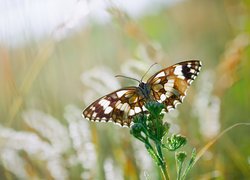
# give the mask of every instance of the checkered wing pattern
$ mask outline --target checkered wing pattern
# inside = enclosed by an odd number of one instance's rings
[[[165,104],[165,109],[167,113],[171,110],[176,108],[178,104],[182,103],[185,96],[188,88],[199,73],[201,69],[201,62],[196,60],[189,60],[191,61],[187,61],[181,62],[169,67],[158,72],[150,78],[150,79],[146,82],[150,84],[151,88],[151,97],[152,97],[159,102]]]
[[[83,116],[87,119],[92,121],[103,122],[113,122],[117,124],[122,126],[126,126],[130,127],[134,115],[146,110],[144,106],[145,100],[139,93],[137,87],[127,87],[129,88],[124,88],[111,93],[97,100],[88,107],[83,111]]]

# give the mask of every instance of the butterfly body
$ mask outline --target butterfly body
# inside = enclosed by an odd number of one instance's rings
[[[141,96],[144,96],[142,97],[146,99],[144,100],[149,100],[150,98],[151,87],[150,84],[142,82],[141,81],[138,87],[139,92]]]
[[[175,64],[156,73],[152,76],[145,82],[140,81],[139,85],[137,86],[126,87],[113,92],[100,98],[94,102],[83,111],[83,117],[87,119],[92,121],[105,122],[113,122],[119,125],[124,126],[130,126],[133,122],[133,118],[137,113],[147,112],[147,109],[145,107],[145,103],[149,100],[157,101],[165,105],[165,112],[168,112],[173,109],[177,107],[178,104],[182,103],[185,96],[188,88],[199,73],[201,68],[201,62],[196,60],[189,60],[191,61],[186,61]]]

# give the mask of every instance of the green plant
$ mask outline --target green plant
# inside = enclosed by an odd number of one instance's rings
[[[185,137],[178,134],[173,134],[169,136],[169,132],[170,124],[163,121],[164,114],[162,112],[164,105],[160,103],[153,101],[148,101],[145,106],[148,110],[148,114],[139,114],[134,117],[134,123],[131,128],[130,133],[136,138],[145,144],[145,146],[148,152],[162,172],[163,179],[168,180],[166,179],[171,179],[170,178],[165,158],[163,155],[162,150],[165,149],[172,152],[176,152],[175,158],[177,167],[177,179],[182,180],[186,178],[186,176],[195,163],[196,153],[195,148],[193,151],[190,159],[186,167],[182,167],[187,157],[186,152],[177,152],[178,149],[185,145],[187,141]]]

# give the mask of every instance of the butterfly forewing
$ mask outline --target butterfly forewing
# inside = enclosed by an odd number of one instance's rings
[[[83,111],[83,116],[87,119],[92,120],[90,121],[107,122],[113,122],[122,126],[130,126],[134,115],[139,113],[145,110],[144,105],[144,100],[145,100],[138,92],[138,91],[137,87],[127,87],[129,88],[124,88],[111,93],[97,100],[88,107]]]
[[[191,60],[193,61],[187,61],[176,64],[160,71],[153,75],[147,82],[151,87],[151,97],[152,97],[159,102],[165,104],[165,109],[167,112],[175,108],[178,104],[182,103],[185,96],[186,96],[186,92],[188,88],[199,73],[201,68],[201,62],[196,60]]]

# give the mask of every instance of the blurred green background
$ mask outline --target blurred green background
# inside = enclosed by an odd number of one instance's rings
[[[0,173],[0,179],[156,179],[160,179],[160,173],[141,143],[134,139],[129,133],[129,129],[119,127],[111,123],[93,123],[86,120],[81,117],[82,110],[90,103],[101,96],[118,88],[136,84],[128,80],[114,78],[116,74],[121,74],[136,78],[140,78],[152,63],[157,62],[159,65],[151,70],[148,77],[158,70],[184,60],[193,59],[198,59],[202,61],[203,67],[199,76],[192,85],[183,104],[173,111],[165,115],[165,120],[171,123],[171,133],[180,133],[188,138],[188,143],[183,149],[190,153],[193,147],[199,149],[203,147],[222,131],[233,124],[241,122],[250,122],[250,0],[185,0],[162,6],[156,3],[151,5],[154,11],[149,13],[145,12],[140,16],[134,17],[117,5],[110,6],[104,10],[110,15],[111,19],[103,24],[91,20],[78,30],[57,40],[51,35],[39,39],[31,38],[19,46],[8,46],[2,42],[0,46]],[[230,131],[220,138],[204,155],[196,164],[189,175],[188,179],[250,179],[250,128],[246,126],[240,126]],[[172,178],[175,179],[175,167],[174,154],[165,154]],[[53,31],[54,35],[64,28],[63,25]]]

